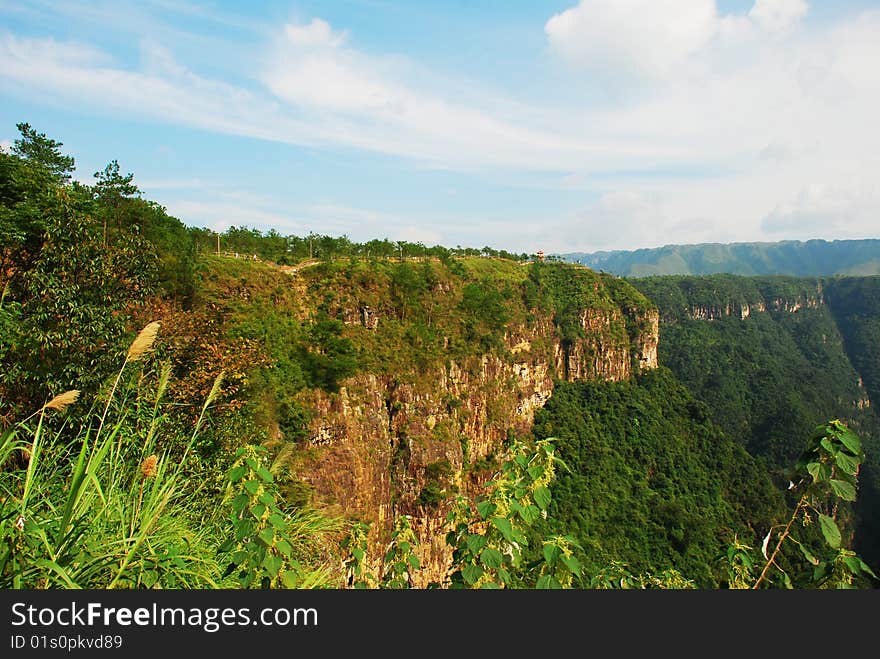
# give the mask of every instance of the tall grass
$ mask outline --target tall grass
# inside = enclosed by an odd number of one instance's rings
[[[197,457],[192,451],[207,416],[221,389],[222,372],[217,378],[188,438],[168,429],[161,403],[171,377],[170,366],[161,367],[156,383],[129,367],[147,357],[160,325],[152,323],[143,330],[131,346],[105,400],[96,400],[87,414],[79,418],[64,411],[79,397],[76,391],[63,393],[0,434],[0,588],[202,588],[235,587],[235,580],[226,576],[218,549],[231,531],[223,508],[230,503],[204,491],[204,482],[191,476],[198,472]],[[333,524],[316,525],[312,516],[301,513],[291,516],[291,533],[302,533],[303,553],[307,552],[313,530],[332,530]],[[313,586],[332,585],[326,571],[305,569],[303,582]]]

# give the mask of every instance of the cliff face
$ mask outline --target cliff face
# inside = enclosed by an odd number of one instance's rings
[[[818,279],[801,279],[786,277],[741,277],[730,275],[715,275],[703,277],[652,277],[631,280],[631,284],[660,307],[662,323],[669,324],[690,320],[718,320],[731,317],[743,320],[756,314],[769,313],[796,313],[803,309],[819,309],[826,305],[825,281]]]
[[[779,322],[783,332],[791,332],[794,325],[803,325],[797,335],[802,339],[807,336],[817,327],[822,327],[818,334],[823,347],[812,346],[812,353],[819,354],[828,348],[827,343],[842,344],[842,339],[837,326],[846,315],[835,309],[834,300],[841,280],[833,280],[830,284],[822,279],[799,279],[783,277],[750,278],[720,275],[709,277],[662,277],[634,280],[635,285],[645,294],[658,302],[664,323],[669,327],[686,324],[690,321],[722,321],[726,319]],[[848,397],[853,409],[862,410],[871,406],[871,400],[861,377],[857,376],[851,379],[856,385]]]
[[[688,315],[691,319],[700,320],[716,320],[727,317],[736,316],[743,320],[749,317],[754,313],[763,313],[769,311],[789,313],[796,313],[802,309],[816,309],[826,304],[822,296],[820,292],[816,295],[798,296],[791,298],[776,297],[766,301],[748,302],[728,302],[720,304],[698,305],[693,305],[688,308]]]
[[[534,413],[551,397],[555,380],[623,380],[631,377],[634,370],[656,369],[659,317],[655,309],[604,304],[601,308],[581,309],[579,338],[562,341],[550,313],[531,313],[527,319],[507,324],[501,345],[485,353],[442,359],[420,370],[413,368],[391,373],[359,373],[345,380],[336,394],[314,389],[301,392],[298,402],[312,413],[305,450],[299,450],[295,472],[312,487],[316,501],[335,507],[339,512],[371,523],[370,539],[372,556],[379,561],[397,515],[407,514],[422,546],[421,569],[415,579],[418,586],[442,580],[452,555],[445,543],[445,520],[449,500],[457,492],[475,493],[492,476],[510,433],[522,436],[530,431]],[[372,307],[351,299],[338,311],[353,337],[399,323],[399,318],[383,317],[383,306],[374,294]]]

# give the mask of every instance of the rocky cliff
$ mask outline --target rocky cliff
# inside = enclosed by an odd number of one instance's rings
[[[820,279],[801,279],[785,277],[758,277],[748,278],[729,275],[715,275],[700,277],[650,277],[630,280],[632,284],[657,304],[661,310],[662,322],[673,323],[685,320],[705,320],[709,321],[732,317],[744,320],[757,313],[796,313],[803,309],[817,309],[826,305],[824,282]]]
[[[371,523],[371,553],[377,562],[397,516],[407,514],[422,546],[421,569],[415,580],[420,587],[442,579],[451,557],[445,542],[445,518],[448,504],[456,492],[476,493],[496,469],[509,436],[529,434],[534,412],[549,399],[556,380],[627,380],[635,371],[657,368],[659,313],[649,304],[620,299],[621,283],[607,286],[591,271],[570,269],[589,279],[584,300],[568,299],[576,305],[577,331],[566,339],[558,328],[559,310],[545,304],[540,289],[534,309],[522,300],[520,283],[504,282],[507,317],[497,343],[484,350],[454,350],[458,325],[472,322],[454,312],[461,309],[462,283],[455,278],[434,282],[422,306],[439,301],[446,313],[438,314],[433,325],[438,331],[436,358],[417,367],[417,360],[397,360],[398,365],[385,368],[380,364],[346,379],[335,393],[312,388],[301,392],[297,402],[311,413],[305,441],[296,453],[294,471],[312,487],[315,500],[345,515]],[[347,287],[336,281],[331,313],[345,322],[345,334],[358,346],[386,345],[421,323],[394,302],[393,282],[384,290],[382,280],[371,280],[370,285]],[[519,277],[525,286],[524,265],[503,273]],[[402,341],[400,351],[413,347]],[[494,286],[486,278],[480,286]]]

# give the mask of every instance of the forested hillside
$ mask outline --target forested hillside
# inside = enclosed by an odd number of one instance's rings
[[[559,456],[569,467],[558,474],[551,514],[544,526],[554,533],[573,534],[586,549],[587,573],[594,573],[619,560],[638,573],[659,573],[672,567],[702,587],[717,587],[727,579],[723,563],[718,560],[721,550],[737,538],[745,540],[760,537],[785,511],[782,491],[774,487],[768,472],[731,437],[723,433],[710,419],[710,410],[691,395],[665,367],[632,381],[613,383],[572,383],[559,386],[545,407],[535,415],[535,432],[538,437],[558,437]]]
[[[712,420],[728,435],[766,465],[780,486],[788,482],[787,468],[802,450],[802,437],[825,418],[845,418],[863,438],[869,458],[861,479],[860,519],[856,545],[876,563],[878,534],[880,466],[876,458],[880,449],[880,426],[874,404],[877,395],[868,386],[879,359],[876,311],[877,278],[849,279],[744,278],[726,274],[704,277],[654,277],[630,280],[661,309],[661,334],[659,358],[693,394],[709,406]]]
[[[703,275],[725,273],[744,275],[786,275],[799,276],[846,275],[880,275],[880,239],[826,241],[817,239],[806,241],[784,241],[776,243],[751,243],[675,245],[646,249],[588,253],[569,253],[560,255],[564,260],[623,276],[641,277],[655,275]]]

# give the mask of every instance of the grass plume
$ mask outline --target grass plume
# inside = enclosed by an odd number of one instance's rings
[[[139,333],[129,349],[126,358],[126,362],[131,362],[138,361],[149,353],[152,349],[160,327],[160,321],[153,321],[145,326]]]
[[[44,409],[51,409],[59,411],[63,411],[68,406],[74,403],[78,399],[80,392],[79,390],[71,390],[55,396],[49,402],[44,405]]]

